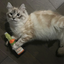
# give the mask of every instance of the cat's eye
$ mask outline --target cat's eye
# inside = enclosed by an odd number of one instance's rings
[[[24,15],[20,15],[20,16],[17,17],[19,18],[24,17],[22,16]]]
[[[18,12],[17,16],[21,15],[19,14]]]
[[[11,15],[12,15],[12,13],[8,13]]]

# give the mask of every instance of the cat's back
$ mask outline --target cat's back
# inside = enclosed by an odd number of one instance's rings
[[[46,26],[50,26],[53,21],[52,22],[53,19],[58,20],[61,16],[61,15],[50,10],[46,10],[42,11],[36,11],[30,14],[32,22],[34,22],[34,24],[37,23],[41,25],[43,24],[43,26],[46,25]]]
[[[32,13],[36,14],[40,14],[47,15],[45,14],[51,15],[55,15],[55,12],[54,12],[50,10],[44,10],[40,11],[36,11]]]

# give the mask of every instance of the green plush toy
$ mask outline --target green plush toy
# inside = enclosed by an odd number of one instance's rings
[[[8,40],[12,47],[16,42],[15,41],[15,39],[13,39],[6,31],[5,36]],[[21,47],[18,48],[14,51],[19,55],[25,50]]]

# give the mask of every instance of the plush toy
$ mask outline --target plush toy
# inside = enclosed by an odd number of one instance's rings
[[[12,46],[16,43],[15,40],[16,39],[13,39],[6,31],[5,36],[8,40],[11,46]],[[19,55],[25,50],[21,47],[20,47],[15,50],[14,51]]]

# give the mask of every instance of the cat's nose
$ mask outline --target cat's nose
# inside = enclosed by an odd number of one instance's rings
[[[14,17],[13,20],[15,19]]]

